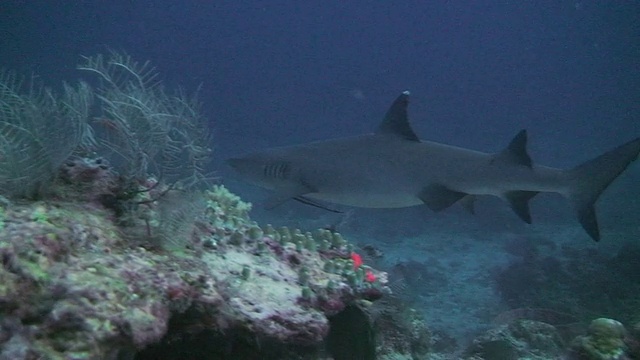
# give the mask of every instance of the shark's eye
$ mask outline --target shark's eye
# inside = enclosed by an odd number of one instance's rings
[[[266,178],[284,179],[288,178],[290,171],[290,164],[286,162],[280,162],[278,163],[274,163],[264,166],[263,173]]]

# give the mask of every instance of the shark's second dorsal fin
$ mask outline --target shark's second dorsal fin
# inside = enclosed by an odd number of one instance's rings
[[[520,219],[529,224],[531,224],[532,220],[528,203],[530,199],[534,197],[539,192],[533,191],[511,191],[504,194],[503,196],[506,201],[508,201],[513,211],[517,214]]]
[[[527,151],[527,134],[526,130],[521,130],[511,141],[507,147],[502,152],[498,153],[494,156],[493,161],[505,161],[507,162],[526,166],[530,168],[532,167],[532,160]]]
[[[407,111],[409,95],[410,95],[409,91],[403,91],[392,104],[381,123],[374,133],[379,134],[398,136],[404,139],[412,141],[419,141],[419,139],[409,124]]]

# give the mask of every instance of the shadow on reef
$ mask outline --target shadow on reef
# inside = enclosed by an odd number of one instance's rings
[[[316,359],[326,351],[334,360],[347,360],[358,359],[363,360],[376,359],[376,343],[373,328],[367,314],[357,306],[352,305],[330,318],[330,327],[324,349],[320,346],[305,346],[284,344],[283,342],[257,338],[254,334],[247,331],[233,330],[222,332],[203,329],[189,329],[189,324],[195,323],[189,318],[203,315],[193,311],[189,311],[179,318],[172,319],[169,325],[168,333],[159,343],[152,345],[136,354],[133,360],[193,360],[206,359],[215,360],[220,359],[249,360]]]
[[[369,320],[369,316],[357,306],[348,306],[343,311],[329,319],[330,323],[330,330],[327,339],[327,348],[335,360],[348,360],[352,359],[371,360],[376,360],[376,344],[374,330]]]
[[[208,330],[204,330],[199,333],[188,336],[183,336],[173,339],[170,331],[166,339],[136,354],[133,360],[198,360],[202,359],[219,360],[229,359],[246,360],[252,360],[263,359],[267,360],[290,359],[298,359],[305,358],[304,354],[308,354],[308,359],[314,359],[317,351],[316,347],[285,346],[280,342],[264,341],[254,338],[252,334],[240,331],[234,331],[223,333]]]

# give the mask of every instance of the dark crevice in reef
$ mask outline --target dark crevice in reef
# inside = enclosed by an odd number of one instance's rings
[[[187,311],[186,315],[171,320],[167,334],[159,343],[152,345],[137,353],[133,360],[224,360],[228,359],[241,360],[260,360],[313,359],[318,352],[318,348],[311,346],[305,347],[288,345],[269,339],[261,339],[244,330],[234,329],[228,329],[223,332],[208,330],[189,329],[189,324],[194,324],[189,319],[198,315],[191,311]]]

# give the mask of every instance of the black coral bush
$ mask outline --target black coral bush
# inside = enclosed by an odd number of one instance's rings
[[[102,56],[87,57],[79,69],[93,73],[99,77],[96,93],[98,105],[98,113],[92,124],[96,132],[98,151],[117,165],[121,174],[128,180],[145,180],[151,173],[165,183],[179,182],[188,187],[203,181],[207,178],[206,166],[211,154],[208,132],[200,111],[200,105],[195,97],[188,97],[182,92],[168,93],[161,84],[158,74],[148,62],[142,64],[132,60],[129,56],[113,52],[107,57]]]
[[[0,194],[7,196],[38,196],[52,181],[60,165],[77,149],[91,142],[88,120],[93,97],[90,88],[85,82],[73,87],[64,83],[62,93],[59,94],[32,81],[26,81],[14,73],[6,71],[0,73]]]
[[[25,81],[11,72],[0,72],[0,195],[11,197],[33,197],[42,195],[55,180],[61,165],[71,157],[104,157],[117,172],[123,188],[138,190],[150,178],[154,178],[153,184],[162,184],[168,188],[189,188],[208,180],[207,167],[211,154],[209,133],[196,97],[191,97],[180,91],[168,92],[161,84],[158,73],[148,62],[138,63],[125,54],[111,52],[106,56],[86,57],[78,68],[88,75],[88,82],[80,82],[75,87],[64,83],[62,92],[57,93],[32,81]]]

